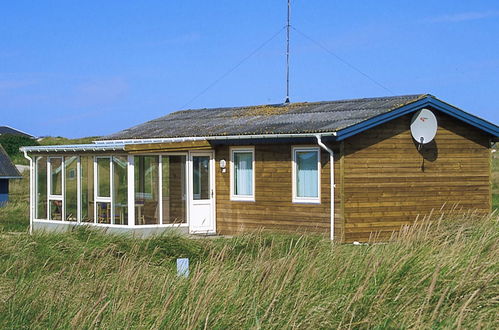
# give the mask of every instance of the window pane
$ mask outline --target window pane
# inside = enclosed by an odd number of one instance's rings
[[[98,190],[97,191],[97,197],[110,197],[110,158],[97,158],[97,186]]]
[[[251,152],[234,152],[234,195],[253,195],[253,159]]]
[[[186,156],[162,156],[162,180],[163,216],[163,224],[182,223],[186,223]]]
[[[134,172],[135,174],[135,196],[136,224],[138,225],[153,224],[159,224],[159,212],[158,208],[159,202],[159,156],[137,156],[134,158],[135,164]]]
[[[119,224],[124,225],[128,224],[128,193],[127,186],[128,188],[127,175],[127,157],[117,156],[113,157],[114,181],[113,179],[114,186],[113,190],[114,206],[114,224]]]
[[[71,157],[65,157],[65,195],[64,199],[65,207],[65,219],[68,221],[77,221],[77,198],[78,194],[77,189],[77,159],[76,155]]]
[[[36,206],[36,212],[35,219],[47,219],[47,157],[37,157],[36,160]]]
[[[313,151],[296,151],[296,165],[297,169],[296,178],[296,187],[297,197],[318,197],[318,159],[317,152]]]
[[[80,161],[81,163],[81,203],[82,207],[81,212],[82,222],[94,222],[94,178],[93,157],[89,156],[82,156]]]
[[[108,224],[112,223],[111,222],[111,210],[110,203],[106,202],[97,202],[97,219],[98,219],[97,223]]]
[[[51,195],[62,195],[62,158],[50,158],[51,170]]]
[[[58,200],[51,200],[49,201],[50,207],[50,220],[62,220],[62,201]]]
[[[193,199],[198,200],[209,199],[210,189],[210,185],[209,164],[210,156],[195,156],[191,159],[193,159]]]

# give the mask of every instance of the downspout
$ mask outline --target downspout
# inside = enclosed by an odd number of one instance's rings
[[[323,149],[329,153],[330,157],[330,204],[331,202],[330,211],[330,224],[331,228],[330,231],[330,238],[333,242],[334,238],[334,214],[335,210],[334,205],[335,207],[334,200],[334,190],[335,186],[334,179],[334,152],[322,142],[322,136],[318,134],[319,135],[315,135],[318,145]]]
[[[23,151],[24,155],[25,158],[29,160],[30,166],[30,189],[29,187],[30,193],[29,201],[30,205],[29,210],[30,210],[29,214],[30,222],[29,232],[31,236],[33,229],[34,209],[34,204],[33,200],[34,196],[33,197],[34,175],[33,164],[33,160],[32,158],[28,156],[27,151],[23,148],[20,150]]]

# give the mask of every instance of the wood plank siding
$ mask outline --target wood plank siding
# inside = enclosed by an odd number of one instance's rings
[[[471,209],[486,212],[490,212],[490,164],[489,137],[481,131],[444,114],[436,113],[439,126],[435,140],[419,152],[411,136],[409,126],[411,115],[406,115],[347,139],[344,143],[344,185],[345,241],[367,241],[373,233],[378,232],[380,240],[388,238],[394,230],[398,230],[403,225],[413,223],[416,217],[440,212],[441,207],[445,204],[443,212],[457,204],[464,209]]]
[[[229,146],[217,146],[216,151],[216,160],[218,165],[221,159],[227,160],[227,172],[223,173],[217,165],[216,170],[216,197],[217,231],[222,234],[234,234],[246,231],[265,229],[277,231],[306,232],[319,233],[329,237],[330,233],[330,173],[329,154],[321,150],[321,204],[301,204],[292,202],[292,146],[288,144],[275,144],[271,145],[255,145],[255,201],[230,201],[230,161]],[[342,233],[341,214],[338,215],[334,233],[340,240]],[[341,213],[339,195],[337,195],[335,211]],[[338,173],[335,180],[339,180]]]
[[[434,141],[419,151],[411,136],[409,128],[411,115],[407,115],[378,126],[331,146],[335,153],[335,240],[344,242],[367,241],[376,235],[378,240],[384,240],[404,225],[412,224],[417,217],[422,217],[431,213],[438,216],[441,211],[446,212],[457,204],[460,208],[482,212],[490,212],[490,164],[489,137],[481,131],[444,114],[437,113],[439,128]],[[217,231],[222,234],[234,234],[246,231],[265,229],[276,231],[307,232],[319,233],[329,237],[330,229],[330,173],[329,154],[321,149],[321,204],[304,204],[292,203],[292,145],[288,144],[255,145],[255,202],[230,201],[230,163],[229,146],[216,146],[217,166],[222,158],[228,161],[227,173],[223,173],[216,166],[216,197]]]

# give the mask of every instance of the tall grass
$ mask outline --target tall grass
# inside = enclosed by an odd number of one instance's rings
[[[83,228],[67,234],[4,235],[0,241],[0,325],[11,328],[35,327],[40,328],[72,327],[97,328],[275,328],[498,328],[497,313],[499,309],[499,236],[497,215],[482,218],[471,213],[433,222],[425,220],[393,237],[391,243],[356,246],[334,244],[315,236],[249,234],[231,239],[198,240],[173,235],[141,240],[105,235]],[[187,278],[177,277],[174,262],[176,257],[190,257],[192,274]]]
[[[492,199],[493,209],[499,209],[499,156],[496,152],[492,154],[492,167],[491,171],[492,176],[491,180],[492,188]]]
[[[40,145],[60,145],[81,144],[89,144],[91,143],[99,138],[99,136],[91,136],[93,137],[89,137],[77,138],[73,139],[62,137],[45,137],[39,140]]]
[[[479,328],[490,329],[499,328],[497,317],[499,310],[499,218],[496,212],[485,218],[472,213],[451,214],[440,219],[424,219],[393,236],[390,243],[355,246],[334,244],[317,236],[307,236],[252,233],[230,239],[202,240],[170,235],[141,240],[105,235],[87,228],[81,228],[66,234],[38,234],[27,236],[28,216],[27,178],[11,182],[11,202],[0,210],[0,327],[5,328],[242,328]],[[175,259],[179,257],[190,257],[191,273],[188,278],[176,277]]]
[[[29,173],[25,171],[23,178],[10,180],[9,185],[9,202],[0,208],[0,233],[3,231],[7,231],[24,232],[28,230],[29,224]]]

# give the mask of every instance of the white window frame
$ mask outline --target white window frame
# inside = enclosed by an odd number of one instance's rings
[[[242,147],[231,147],[230,150],[230,201],[242,201],[255,202],[255,192],[256,188],[255,183],[255,150],[254,146],[246,146]],[[248,152],[252,154],[252,195],[236,195],[234,190],[235,178],[234,169],[235,171],[234,161],[234,157],[235,153],[248,153]]]
[[[113,190],[114,182],[113,169],[114,171],[112,157],[111,155],[107,156],[95,156],[94,159],[94,219],[94,223],[98,224],[97,209],[97,203],[109,203],[110,207],[110,215],[111,219],[110,224],[105,225],[114,225],[114,209],[113,196],[114,198]],[[99,182],[98,171],[98,159],[107,159],[110,165],[109,169],[110,173],[110,197],[104,197],[98,196],[98,186]]]
[[[47,159],[47,219],[52,221],[51,216],[51,201],[61,201],[61,220],[53,220],[56,221],[65,221],[65,205],[64,201],[65,189],[65,162],[63,156],[48,156]],[[51,195],[52,189],[52,159],[60,159],[61,161],[61,194],[59,195]]]
[[[45,157],[46,166],[45,173],[46,176],[50,174],[48,170],[49,164],[48,160],[50,156],[44,155],[39,155],[41,156],[36,156],[33,163],[34,171],[34,181],[33,185],[34,195],[34,204],[36,209],[38,206],[39,201],[38,196],[38,191],[39,185],[38,181],[39,179],[38,175],[39,165],[39,159]],[[46,188],[46,193],[45,206],[47,209],[46,213],[44,217],[39,216],[37,208],[34,212],[34,216],[33,214],[34,219],[47,221],[49,218],[49,211],[48,209],[49,205],[48,198],[50,192],[48,188],[48,182],[49,178],[47,176],[45,180]]]
[[[63,196],[62,200],[64,212],[64,217],[63,221],[66,221],[70,223],[76,223],[80,222],[80,202],[81,204],[80,184],[81,184],[79,176],[80,170],[80,156],[78,155],[74,155],[72,156],[76,156],[77,166],[75,175],[77,190],[76,189],[77,197],[77,217],[76,221],[70,221],[66,219],[66,179],[67,181],[66,172],[66,157],[70,157],[73,155],[65,155],[61,156],[63,159],[64,170],[63,177]]]
[[[292,149],[292,203],[298,203],[321,204],[321,152],[319,147],[303,146],[293,146]],[[296,156],[297,152],[317,152],[317,178],[318,182],[317,189],[317,197],[301,197],[297,196],[297,167]]]
[[[158,175],[159,181],[159,194],[160,202],[159,200],[160,220],[160,225],[173,226],[189,226],[188,207],[188,177],[187,179],[188,171],[188,152],[170,152],[168,153],[163,153],[159,154],[159,177]],[[163,206],[163,158],[171,156],[185,156],[185,164],[184,162],[185,170],[184,195],[182,196],[182,200],[185,206],[186,210],[186,216],[187,218],[185,223],[175,224],[164,224],[163,213],[164,213]]]

